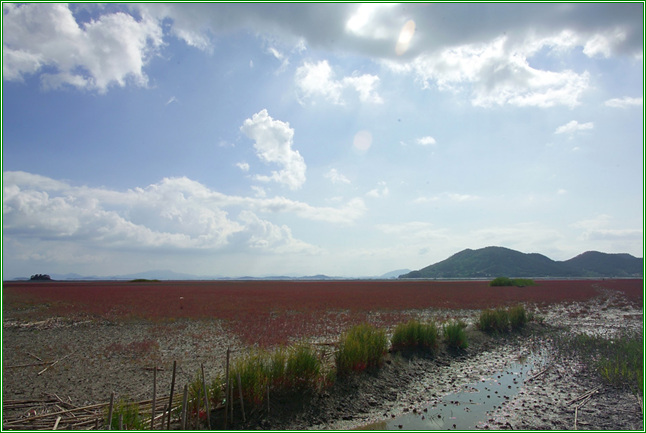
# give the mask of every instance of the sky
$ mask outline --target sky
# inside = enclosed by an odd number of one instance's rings
[[[378,275],[398,269],[418,269],[440,261],[464,249],[498,245],[563,261],[589,250],[643,256],[643,3],[409,4],[132,4],[3,4],[2,64],[3,278],[26,277],[36,273],[110,276],[160,269],[203,276],[330,275],[348,277]]]

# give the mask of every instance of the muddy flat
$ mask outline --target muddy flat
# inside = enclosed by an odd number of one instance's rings
[[[3,292],[3,401],[34,401],[33,407],[3,408],[3,420],[25,418],[53,409],[39,402],[54,398],[76,408],[109,401],[111,393],[138,401],[151,399],[155,366],[159,394],[170,394],[172,365],[176,362],[176,392],[192,381],[203,364],[209,378],[224,372],[227,347],[234,357],[244,355],[250,346],[270,346],[306,340],[320,347],[326,357],[343,330],[356,323],[367,321],[387,329],[410,318],[444,320],[458,318],[468,323],[469,349],[455,354],[442,349],[432,355],[388,354],[382,368],[337,381],[331,388],[296,403],[275,398],[268,413],[238,421],[237,428],[308,429],[390,428],[395,429],[574,429],[575,415],[578,429],[626,430],[643,428],[643,406],[636,394],[604,384],[578,360],[559,356],[549,345],[556,332],[582,332],[609,337],[627,329],[643,332],[643,280],[581,280],[577,281],[539,281],[537,286],[521,288],[491,288],[484,282],[210,282],[113,283],[91,282],[4,283]],[[537,318],[522,331],[501,338],[484,334],[475,327],[481,308],[522,303]]]

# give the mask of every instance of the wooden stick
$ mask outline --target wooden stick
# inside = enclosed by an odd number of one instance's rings
[[[244,422],[246,422],[245,412],[243,399],[241,381],[241,376],[239,372],[237,374],[237,379],[239,390],[239,395],[241,406],[243,421]]]
[[[114,392],[111,393],[111,394],[109,406],[108,417],[108,424],[107,429],[110,430],[111,430],[112,417],[113,412],[114,396]]]
[[[56,430],[58,426],[61,419],[61,416],[58,416],[54,425],[53,430]]]
[[[123,430],[123,413],[119,413],[119,429],[120,431]]]
[[[153,390],[152,405],[152,409],[151,422],[150,429],[152,430],[154,429],[154,425],[156,406],[156,387],[157,369],[155,365],[155,369],[153,371]]]
[[[20,368],[35,366],[41,366],[46,365],[53,364],[53,361],[49,361],[51,362],[40,362],[36,363],[24,364],[15,365],[4,367],[5,369]]]
[[[187,421],[186,416],[187,416],[188,394],[188,385],[186,384],[184,388],[183,395],[182,419],[181,430],[185,430],[187,426]]]
[[[171,385],[170,399],[169,400],[168,409],[169,415],[168,413],[167,429],[170,430],[171,415],[172,403],[172,399],[174,391],[176,372],[176,361],[174,361],[173,364],[172,380]]]
[[[55,365],[59,362],[65,359],[74,354],[74,352],[71,353],[63,357],[52,363],[44,369],[37,374],[37,375],[41,375],[43,373],[49,368]]]
[[[586,392],[580,396],[573,399],[568,402],[568,404],[571,404],[577,401],[579,401],[589,396],[598,391],[601,387],[598,387],[594,389],[587,392]]]
[[[578,407],[575,407],[575,413],[574,426],[574,430],[577,430],[577,421],[578,411]]]
[[[528,382],[533,380],[542,375],[552,367],[552,363],[535,375],[531,377],[527,380]]]
[[[230,391],[229,368],[230,348],[228,346],[226,356],[226,373],[225,371],[226,379],[226,387],[225,396],[226,394],[225,403],[225,410],[224,429],[226,430],[228,426],[228,419],[229,403],[230,405],[229,398]]]
[[[42,362],[42,359],[35,355],[31,353],[27,352],[27,354]]]
[[[208,395],[205,378],[203,362],[201,365],[202,377],[202,381],[204,393],[206,412],[208,429],[211,430],[210,413],[209,403],[208,399]]]

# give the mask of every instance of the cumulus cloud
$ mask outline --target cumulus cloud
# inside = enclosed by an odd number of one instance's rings
[[[425,137],[418,138],[416,141],[416,143],[423,146],[434,145],[436,144],[436,140],[433,137],[429,136],[423,136]]]
[[[328,179],[334,184],[350,184],[351,182],[346,176],[340,173],[334,168],[332,168],[323,176]]]
[[[589,122],[581,124],[576,121],[577,120],[573,120],[561,126],[560,126],[555,130],[555,134],[573,134],[579,131],[589,130],[594,128],[593,122]]]
[[[282,197],[258,198],[225,195],[188,178],[167,178],[143,188],[138,187],[124,191],[74,186],[64,182],[24,172],[3,172],[3,233],[6,240],[28,240],[70,242],[101,250],[187,251],[194,250],[221,251],[226,248],[246,249],[251,247],[255,250],[263,248],[276,252],[316,251],[305,242],[294,238],[289,228],[263,219],[258,214],[290,213],[307,220],[346,224],[354,222],[366,212],[362,199],[354,199],[339,207],[317,207]]]
[[[623,98],[615,98],[605,101],[605,105],[610,107],[617,108],[624,108],[642,106],[643,104],[643,97],[636,98],[632,97],[625,97]]]
[[[8,80],[22,80],[25,75],[41,72],[40,79],[44,88],[53,89],[68,86],[104,92],[112,85],[125,86],[128,82],[144,87],[149,80],[143,70],[145,64],[157,51],[162,44],[162,29],[157,21],[145,15],[138,20],[123,12],[105,14],[92,21],[79,24],[67,5],[55,3],[51,4],[3,4],[3,79]]]
[[[326,59],[315,63],[306,62],[296,70],[295,79],[297,87],[305,99],[321,97],[335,104],[340,105],[345,104],[344,93],[348,90],[352,90],[357,93],[361,102],[380,104],[384,101],[376,91],[375,88],[379,82],[379,77],[374,75],[367,74],[344,77],[340,79],[336,79],[331,67]]]
[[[274,181],[287,186],[293,190],[300,188],[305,182],[306,165],[304,159],[297,150],[292,149],[294,132],[287,122],[272,119],[265,108],[245,121],[240,129],[246,136],[254,141],[254,148],[258,157],[265,163],[273,163],[282,166],[281,170],[272,172],[271,176],[261,175],[256,175],[255,179],[264,182]]]
[[[238,168],[244,172],[248,172],[250,170],[250,166],[248,163],[244,162],[240,162],[236,163],[236,165]]]

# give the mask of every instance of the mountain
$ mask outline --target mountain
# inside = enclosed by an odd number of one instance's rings
[[[411,270],[409,269],[398,269],[400,270],[396,270],[388,272],[376,278],[382,279],[386,279],[397,278],[401,275],[411,272]]]
[[[591,277],[602,276],[607,276],[626,277],[638,275],[643,275],[643,259],[636,258],[629,254],[610,254],[594,251],[589,251],[563,262],[563,263],[573,268],[581,270]]]
[[[475,250],[467,249],[457,253],[445,260],[418,270],[400,276],[400,278],[490,278],[499,276],[520,277],[616,277],[643,276],[643,259],[634,257],[628,254],[610,254],[595,252],[588,252],[566,261],[555,261],[543,255],[535,253],[528,254],[502,247],[491,246]]]

